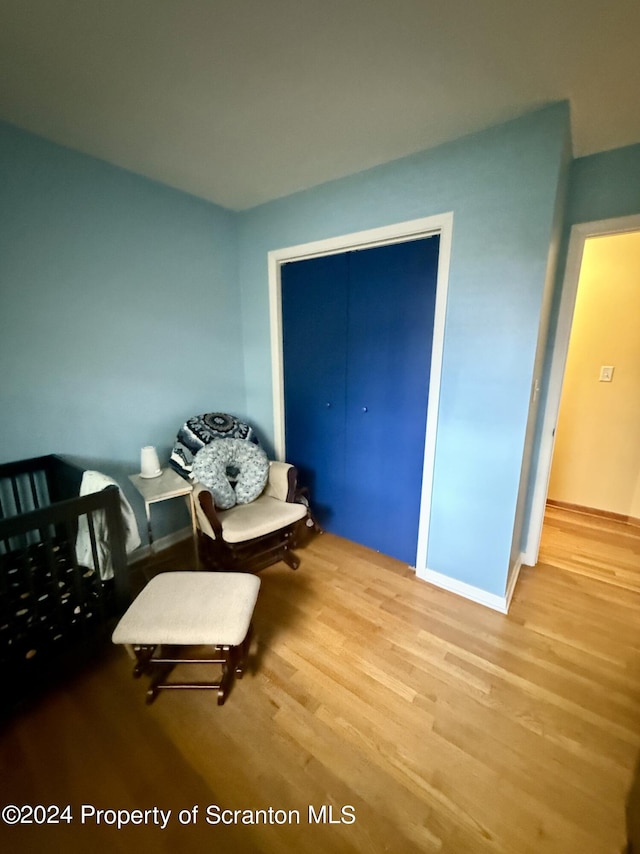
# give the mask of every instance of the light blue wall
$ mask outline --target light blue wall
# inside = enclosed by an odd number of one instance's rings
[[[531,473],[529,478],[521,549],[526,548],[530,535],[528,521],[532,512],[537,478],[548,477],[549,459],[544,449],[543,438],[544,420],[548,403],[549,382],[565,274],[570,233],[573,225],[630,216],[640,214],[640,143],[574,160],[570,165],[568,193],[559,256],[559,261],[551,310],[541,394],[539,405]],[[538,532],[534,531],[533,536],[537,538]]]
[[[245,404],[239,297],[236,286],[236,216],[214,205],[69,150],[5,124],[0,124],[0,363],[2,370],[0,421],[0,462],[57,451],[118,477],[132,498],[125,474],[138,470],[141,445],[154,444],[164,460],[181,423],[191,415],[218,409],[244,414]],[[165,522],[160,518],[160,534],[187,522],[179,501]]]
[[[567,215],[567,225],[616,218],[640,213],[640,143],[611,151],[576,159],[572,165]]]
[[[563,103],[479,134],[237,215],[0,123],[0,358],[3,369],[0,460],[58,451],[122,478],[137,468],[140,445],[152,443],[165,455],[184,417],[212,409],[225,409],[251,419],[267,443],[273,440],[267,268],[267,252],[274,249],[453,210],[454,227],[428,568],[499,595],[505,593],[540,313],[563,150],[568,135],[568,109]],[[165,519],[167,532],[185,521],[172,516]]]
[[[455,213],[428,560],[428,568],[500,596],[505,592],[521,469],[542,298],[569,119],[567,104],[559,104],[486,132],[264,205],[240,216],[239,279],[242,292],[247,409],[265,437],[273,439],[267,271],[267,251],[448,211]]]

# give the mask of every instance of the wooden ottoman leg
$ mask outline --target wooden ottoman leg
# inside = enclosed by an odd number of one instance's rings
[[[250,649],[251,643],[253,636],[253,627],[250,623],[247,634],[242,642],[239,646],[234,648],[235,652],[235,665],[234,670],[237,677],[242,678]]]
[[[133,674],[134,678],[138,678],[148,670],[150,661],[155,651],[157,645],[135,645],[133,649],[136,659],[136,663],[133,670]]]
[[[250,624],[245,637],[240,645],[234,646],[216,647],[220,651],[223,659],[222,664],[222,675],[218,692],[218,705],[223,705],[232,684],[234,677],[242,678],[251,643],[253,632],[252,624]]]
[[[156,662],[153,666],[150,683],[146,693],[146,703],[150,704],[154,701],[162,687],[166,686],[166,679],[175,667],[175,662]]]
[[[218,690],[217,704],[221,707],[224,703],[233,681],[234,673],[233,658],[234,660],[234,647],[226,646],[216,648],[220,651],[222,658],[222,673]]]

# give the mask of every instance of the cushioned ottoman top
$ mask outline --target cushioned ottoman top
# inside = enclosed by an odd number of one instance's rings
[[[260,579],[252,574],[228,572],[195,572],[167,572],[154,577],[135,599],[114,630],[112,640],[118,644],[147,645],[163,644],[194,645],[206,644],[235,646],[241,644],[247,634],[260,586]]]

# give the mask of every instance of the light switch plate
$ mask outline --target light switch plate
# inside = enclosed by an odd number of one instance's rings
[[[599,381],[604,382],[611,382],[613,377],[614,366],[601,366],[599,378]]]

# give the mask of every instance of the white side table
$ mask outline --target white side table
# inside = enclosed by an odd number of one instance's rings
[[[193,485],[170,468],[165,468],[160,476],[153,478],[144,478],[137,474],[128,476],[130,480],[144,500],[149,544],[153,552],[153,538],[151,522],[151,504],[179,497],[184,496],[187,502],[191,518],[193,539],[195,545],[197,529],[195,505],[193,495]]]

